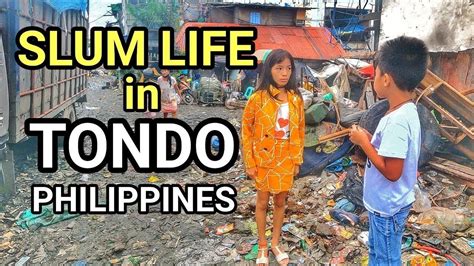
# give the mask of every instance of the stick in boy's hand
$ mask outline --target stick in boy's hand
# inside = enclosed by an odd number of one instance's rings
[[[372,137],[368,131],[362,128],[357,125],[353,125],[351,128],[351,132],[349,133],[350,139],[350,141],[357,145],[361,146],[365,141],[366,141],[370,142],[371,138]]]

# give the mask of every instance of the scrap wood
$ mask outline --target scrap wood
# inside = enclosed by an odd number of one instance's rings
[[[342,129],[344,130],[337,131],[337,132],[325,135],[319,138],[319,144],[322,143],[336,139],[343,137],[348,136],[351,130],[352,129]]]
[[[435,169],[441,171],[450,175],[456,178],[459,178],[469,182],[469,187],[474,187],[474,170],[466,166],[461,165],[454,162],[446,159],[442,159],[438,157],[434,157],[428,164]]]
[[[470,111],[474,106],[474,102],[464,95],[462,94],[453,87],[437,76],[428,70],[426,75],[420,84],[420,89],[416,89],[415,91],[419,99],[427,106],[435,109],[465,133],[469,138],[474,139],[474,132],[467,124],[474,122],[474,114]],[[432,94],[436,94],[436,98],[440,101],[435,102],[435,98],[430,98]],[[460,115],[460,119],[454,114],[456,113]]]
[[[375,56],[376,52],[374,51],[346,51],[344,55],[341,57],[346,58],[351,58],[367,60],[372,60]]]
[[[246,102],[247,101],[229,101],[229,103],[228,104],[233,107],[244,108],[245,108]]]
[[[449,199],[454,198],[456,198],[463,194],[467,187],[466,185],[462,185],[460,191],[450,196],[445,197],[437,199],[434,200],[440,201]]]
[[[433,195],[431,195],[429,194],[430,199],[435,206],[439,207],[440,206],[436,203],[435,199],[437,195],[438,196],[446,187],[442,187],[444,188],[440,188],[442,189]]]
[[[430,196],[433,198],[434,198],[440,194],[446,187],[443,187],[439,190],[441,191],[439,191],[433,195]]]

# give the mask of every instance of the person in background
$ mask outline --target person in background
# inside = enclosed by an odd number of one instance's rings
[[[289,261],[288,254],[281,250],[279,244],[283,222],[285,214],[286,199],[289,191],[292,187],[294,178],[299,172],[300,166],[303,162],[303,151],[305,127],[304,118],[304,105],[301,94],[297,88],[294,59],[287,50],[278,49],[272,51],[265,60],[260,81],[256,90],[249,99],[243,113],[242,124],[242,151],[247,175],[254,180],[257,191],[256,201],[256,218],[258,233],[258,242],[259,250],[256,262],[259,266],[269,264],[268,253],[268,243],[265,235],[267,210],[270,196],[273,196],[274,209],[273,214],[273,230],[271,242],[271,249],[280,265],[287,265]]]
[[[308,76],[306,74],[303,79],[303,88],[308,91],[312,93],[314,92],[314,85],[308,80]]]
[[[358,126],[353,126],[349,137],[353,143],[360,146],[367,156],[367,161],[365,170],[363,196],[364,204],[369,213],[369,265],[401,265],[401,251],[402,239],[408,214],[415,199],[414,187],[417,181],[418,160],[420,155],[421,129],[416,105],[412,100],[412,94],[426,74],[428,59],[428,51],[424,42],[418,39],[403,36],[387,41],[378,51],[374,65],[375,69],[374,87],[379,97],[388,99],[389,109],[385,115],[380,121],[373,135]]]
[[[175,78],[170,75],[170,70],[166,69],[160,69],[161,76],[158,78],[157,83],[161,90],[161,109],[163,113],[163,117],[166,118],[168,117],[168,114],[171,114],[173,118],[177,118],[178,105],[179,101],[179,97],[177,93],[178,89],[177,82]]]
[[[178,88],[181,90],[188,88],[190,88],[190,86],[188,82],[188,77],[186,75],[182,74],[180,75],[179,75],[178,79],[179,81]]]

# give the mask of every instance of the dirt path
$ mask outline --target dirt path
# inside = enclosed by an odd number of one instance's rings
[[[154,184],[217,183],[230,183],[242,173],[239,163],[227,173],[215,175],[203,175],[192,167],[178,173],[170,174],[143,174],[130,170],[123,174],[111,174],[107,170],[87,175],[75,172],[67,164],[60,150],[59,170],[52,174],[39,173],[36,168],[36,151],[19,159],[16,162],[17,169],[18,195],[11,201],[2,217],[1,233],[13,232],[14,236],[10,238],[10,249],[0,250],[0,260],[6,263],[15,262],[25,255],[30,257],[29,263],[41,263],[54,264],[84,260],[89,263],[126,262],[133,264],[146,262],[167,264],[176,263],[207,263],[224,262],[226,252],[217,248],[223,237],[209,237],[205,232],[206,227],[211,228],[224,223],[233,215],[162,215],[156,210],[146,215],[140,215],[131,207],[127,215],[85,215],[35,230],[23,230],[13,225],[14,219],[22,211],[30,207],[30,185],[34,183],[57,184],[89,183],[96,184],[103,190],[107,184],[136,184],[148,183],[147,178],[154,175],[160,180]],[[125,118],[132,126],[135,119],[145,117],[138,113],[125,113],[122,109],[122,89],[101,89],[106,81],[112,81],[112,76],[98,76],[89,78],[88,102],[77,108],[78,117],[92,117],[105,122],[114,117]],[[229,111],[223,107],[181,106],[179,110],[179,118],[185,121],[193,127],[207,117],[220,117],[233,122],[240,120],[241,111]]]

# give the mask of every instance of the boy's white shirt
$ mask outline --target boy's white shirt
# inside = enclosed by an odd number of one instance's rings
[[[384,177],[372,163],[368,159],[366,164],[364,182],[364,203],[366,208],[372,212],[377,212],[385,216],[393,216],[402,208],[414,202],[415,200],[414,186],[417,181],[417,176],[418,162],[421,144],[421,127],[415,103],[410,102],[403,105],[399,108],[383,117],[380,121],[373,135],[371,142],[374,147],[380,156],[387,157],[404,159],[404,164],[402,174],[399,180],[393,182]]]

